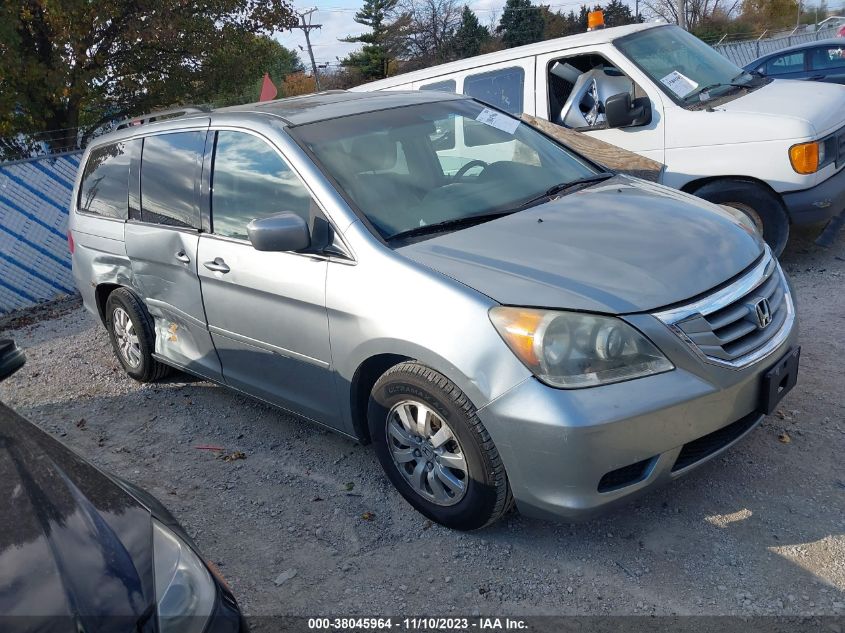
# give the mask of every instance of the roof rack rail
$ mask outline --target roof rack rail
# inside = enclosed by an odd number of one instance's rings
[[[150,123],[155,121],[181,117],[186,115],[211,112],[211,108],[204,106],[184,106],[171,109],[158,111],[126,119],[117,124],[116,129],[118,130]]]

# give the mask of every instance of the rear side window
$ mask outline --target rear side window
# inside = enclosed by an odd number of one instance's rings
[[[78,210],[84,212],[111,218],[126,219],[128,215],[128,194],[129,168],[132,148],[139,142],[136,141],[125,141],[103,146],[91,151],[83,172],[78,201]]]
[[[241,239],[248,239],[246,227],[251,220],[264,218],[281,212],[293,212],[309,223],[311,202],[310,194],[301,181],[275,150],[267,142],[250,134],[221,130],[217,135],[212,175],[212,192],[211,199],[213,232],[217,235]]]
[[[841,46],[837,46],[821,48],[817,48],[812,51],[810,62],[812,70],[825,70],[833,68],[845,68],[845,43]]]
[[[463,93],[492,105],[511,114],[519,114],[523,113],[524,71],[521,67],[511,67],[468,76],[464,79],[464,86]]]
[[[205,130],[154,135],[144,138],[141,166],[141,221],[179,227],[200,228],[200,217],[198,201],[198,186],[200,169],[206,134]]]

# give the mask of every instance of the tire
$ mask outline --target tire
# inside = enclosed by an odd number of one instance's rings
[[[763,237],[775,255],[779,257],[783,251],[788,240],[790,225],[788,216],[779,197],[771,191],[753,182],[734,180],[711,181],[691,193],[712,203],[730,206],[745,213],[762,231]]]
[[[119,288],[110,293],[106,303],[105,314],[106,325],[115,355],[128,375],[141,383],[159,380],[171,372],[171,368],[153,358],[152,354],[155,348],[155,336],[151,319],[144,306],[137,296],[125,288]],[[131,350],[127,351],[127,343],[131,343]]]
[[[490,436],[477,416],[474,405],[454,384],[441,374],[417,362],[406,362],[391,368],[376,383],[372,390],[368,410],[369,430],[377,456],[387,476],[403,497],[416,509],[431,520],[456,530],[471,530],[484,527],[498,520],[514,504],[503,463]],[[425,413],[427,435],[413,424],[420,419],[421,410]],[[410,427],[418,432],[415,440],[404,421],[410,421]]]

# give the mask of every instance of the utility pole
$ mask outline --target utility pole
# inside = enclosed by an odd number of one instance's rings
[[[678,22],[680,27],[685,30],[688,30],[687,22],[686,7],[686,0],[678,0],[678,9],[677,7],[678,15]]]
[[[309,35],[311,30],[321,28],[322,24],[312,24],[312,14],[316,12],[316,7],[298,14],[300,19],[300,24],[292,27],[290,29],[302,29],[304,34],[314,77],[316,90],[320,91],[320,83],[316,64]]]

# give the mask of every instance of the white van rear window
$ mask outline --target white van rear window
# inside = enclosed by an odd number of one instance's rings
[[[510,67],[467,76],[464,80],[463,93],[512,114],[521,114],[523,110],[523,98],[525,73],[521,67]]]

